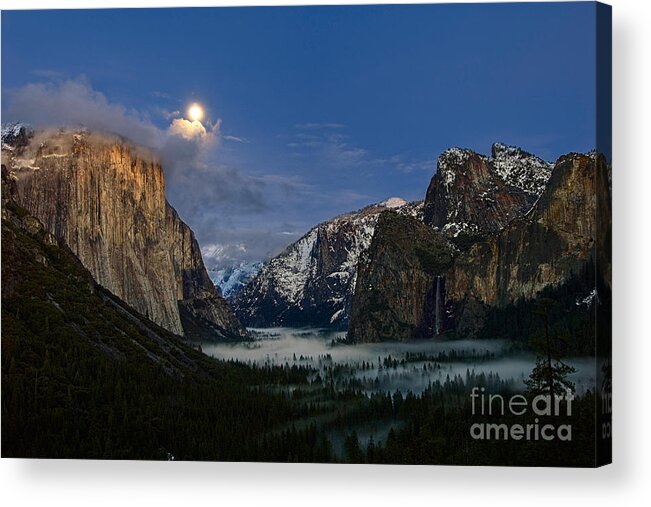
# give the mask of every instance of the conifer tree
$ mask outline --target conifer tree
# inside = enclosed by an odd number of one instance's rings
[[[555,406],[555,395],[561,395],[567,389],[574,390],[574,385],[567,377],[576,371],[573,367],[566,364],[561,360],[562,350],[560,340],[550,334],[549,325],[549,315],[556,301],[549,298],[541,298],[536,303],[533,313],[542,318],[544,325],[544,340],[537,347],[539,351],[535,366],[529,377],[525,382],[528,391],[531,395],[548,394],[551,398],[551,405]]]

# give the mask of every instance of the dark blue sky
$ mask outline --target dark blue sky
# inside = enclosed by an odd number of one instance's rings
[[[422,199],[441,150],[460,145],[488,154],[492,141],[518,145],[551,161],[567,151],[586,151],[594,148],[595,66],[594,3],[550,3],[546,4],[476,4],[419,6],[121,10],[2,12],[2,60],[3,120],[25,119],[37,124],[55,123],[59,113],[62,123],[93,123],[93,115],[78,117],[74,110],[109,111],[118,118],[115,129],[121,129],[120,115],[165,134],[176,110],[182,115],[192,100],[205,106],[210,123],[222,122],[212,130],[216,142],[201,156],[201,168],[191,175],[196,161],[171,160],[168,165],[184,167],[168,177],[168,196],[196,232],[207,252],[249,260],[258,258],[301,234],[317,221],[397,194],[407,199]],[[60,100],[62,107],[43,114],[39,99],[48,106]]]

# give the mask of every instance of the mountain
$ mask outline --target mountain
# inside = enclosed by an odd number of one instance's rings
[[[507,184],[522,191],[535,201],[536,198],[541,195],[551,174],[554,164],[545,161],[540,158],[517,147],[511,146],[501,143],[494,143],[491,149],[491,162],[496,171]]]
[[[16,183],[3,165],[2,176],[2,294],[3,325],[7,325],[7,333],[3,332],[3,355],[6,347],[13,350],[17,344],[16,326],[24,327],[21,338],[27,339],[33,333],[49,335],[49,345],[54,348],[58,341],[64,341],[76,336],[88,341],[101,353],[119,362],[132,355],[141,356],[144,362],[160,367],[162,372],[172,376],[198,370],[195,358],[175,335],[139,313],[95,281],[93,276],[68,247],[45,228],[43,224],[16,201]]]
[[[523,321],[531,319],[532,308],[527,304],[542,295],[570,301],[586,301],[587,308],[606,294],[586,298],[602,280],[609,280],[611,270],[607,252],[610,235],[610,193],[606,163],[603,156],[572,154],[561,157],[556,163],[541,193],[538,185],[526,189],[508,185],[495,176],[495,166],[488,158],[466,151],[453,150],[443,154],[438,173],[432,180],[425,203],[425,221],[432,224],[434,233],[456,239],[459,232],[481,232],[471,243],[460,249],[442,251],[439,240],[420,231],[415,224],[378,228],[370,246],[368,261],[361,267],[354,298],[348,339],[353,342],[362,342],[432,336],[451,330],[466,338],[481,334],[489,320],[504,329],[511,313]],[[572,303],[559,313],[559,319],[570,319],[572,312],[583,312],[586,319],[595,318],[580,304]],[[438,259],[436,269],[426,270],[418,258],[429,254]],[[493,196],[488,205],[482,207],[483,185],[488,185]],[[532,194],[526,200],[536,199],[528,212],[520,192]],[[453,258],[446,267],[444,261],[450,253]],[[450,206],[442,198],[451,199]],[[611,290],[607,282],[604,292]]]
[[[205,268],[194,234],[165,199],[164,176],[162,167],[150,152],[118,138],[85,131],[53,130],[30,133],[28,141],[24,143],[21,129],[15,127],[6,131],[20,134],[12,138],[3,136],[3,163],[15,185],[17,202],[44,225],[45,229],[67,245],[89,271],[97,282],[152,321],[173,333],[195,339],[242,339],[248,335],[210,280]]]
[[[372,241],[368,250],[363,253],[359,263],[357,284],[352,301],[352,310],[347,337],[348,342],[373,342],[389,340],[405,341],[417,338],[429,338],[439,333],[443,302],[441,298],[440,276],[451,266],[456,249],[444,235],[414,218],[391,211],[383,211],[379,216]]]
[[[249,263],[241,262],[236,265],[218,269],[214,268],[207,270],[212,281],[220,290],[222,294],[227,300],[236,295],[258,272],[262,266],[262,262]]]
[[[446,275],[446,297],[456,305],[456,325],[471,334],[480,328],[485,307],[504,307],[520,300],[531,300],[548,287],[558,287],[574,276],[578,276],[589,264],[596,264],[599,278],[610,280],[610,263],[597,246],[599,236],[610,237],[610,196],[606,162],[603,156],[572,153],[562,157],[557,161],[548,184],[533,208],[524,216],[510,223],[498,234],[472,246],[468,251],[460,255]],[[594,290],[594,284],[586,290]]]
[[[0,137],[2,144],[2,148],[11,151],[25,147],[33,136],[34,132],[30,126],[20,123],[13,123],[9,124],[3,124],[0,130]]]
[[[348,322],[353,294],[357,277],[357,266],[361,254],[369,247],[379,215],[388,208],[405,215],[421,216],[423,203],[409,203],[399,198],[392,198],[383,202],[369,206],[358,211],[345,214],[317,225],[277,256],[264,263],[255,277],[233,297],[232,303],[237,316],[248,326],[321,326],[345,328]]]
[[[2,364],[1,395],[2,402],[1,435],[2,457],[92,459],[276,461],[287,460],[287,440],[279,429],[304,416],[309,419],[319,415],[277,391],[279,385],[308,385],[309,368],[283,367],[259,368],[219,361],[190,346],[182,339],[148,319],[95,281],[94,277],[67,246],[44,228],[43,224],[13,199],[16,186],[5,167],[2,180]],[[307,461],[315,459],[315,441],[307,428],[297,433],[296,440],[305,443],[296,458]],[[319,460],[332,460],[325,448]],[[266,384],[274,389],[259,389]],[[292,453],[300,451],[294,444]]]
[[[428,187],[424,204],[424,221],[449,236],[458,238],[457,242],[474,240],[497,232],[515,218],[523,215],[533,204],[542,191],[551,171],[551,166],[542,160],[519,149],[495,143],[492,148],[492,159],[467,149],[453,148],[447,150],[439,157],[437,170]]]
[[[276,257],[264,264],[258,273],[233,298],[235,313],[248,326],[328,326],[346,328],[351,314],[351,307],[357,281],[359,260],[371,245],[378,217],[388,208],[419,221],[449,238],[462,250],[502,229],[513,220],[524,215],[539,197],[551,172],[551,165],[537,157],[518,148],[496,143],[489,158],[466,149],[450,148],[439,157],[438,168],[430,183],[423,202],[408,204],[396,197],[353,213],[349,213],[318,225]],[[364,273],[376,282],[382,275],[371,271]],[[404,225],[421,237],[423,232],[416,233],[413,225]],[[396,265],[402,265],[403,259],[396,259]],[[405,260],[412,257],[405,251]]]
[[[233,298],[235,313],[248,326],[330,326],[345,329],[349,321],[360,257],[371,245],[378,219],[383,210],[392,209],[403,215],[408,215],[451,239],[461,251],[497,232],[515,219],[524,215],[539,197],[551,172],[552,165],[518,148],[495,143],[490,158],[467,149],[451,148],[439,156],[438,168],[429,185],[424,201],[410,204],[397,197],[333,219],[318,225],[276,257],[264,264],[258,273]],[[376,283],[382,274],[365,272]],[[404,259],[394,259],[399,266]],[[405,252],[405,260],[412,254]]]

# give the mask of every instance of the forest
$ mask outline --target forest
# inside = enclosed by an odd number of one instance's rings
[[[484,386],[493,393],[511,394],[514,386],[495,375],[469,373],[433,383],[422,394],[378,392],[368,396],[355,382],[334,386],[335,364],[324,378],[307,366],[245,364],[211,358],[137,313],[94,282],[89,273],[66,247],[55,242],[19,208],[11,203],[2,227],[3,284],[2,317],[2,457],[305,462],[549,465],[581,466],[591,464],[595,452],[594,411],[598,402],[591,391],[577,397],[573,419],[575,439],[561,445],[544,442],[483,442],[470,439],[469,386]],[[365,438],[362,429],[370,425],[388,428],[383,439]],[[428,359],[441,363],[458,357],[440,355]],[[393,368],[399,361],[388,358],[382,367]]]

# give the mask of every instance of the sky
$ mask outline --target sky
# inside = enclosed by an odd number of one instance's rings
[[[456,145],[489,155],[493,141],[519,146],[552,162],[569,151],[589,151],[595,147],[595,7],[590,3],[569,3],[177,9],[2,11],[2,122],[25,121],[36,127],[80,125],[124,136],[157,150],[164,165],[168,200],[196,233],[208,268],[261,260],[280,251],[320,221],[397,195],[409,201],[423,198],[441,152]],[[187,108],[196,101],[206,110],[201,123],[188,121]]]

